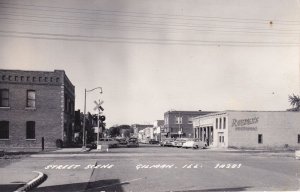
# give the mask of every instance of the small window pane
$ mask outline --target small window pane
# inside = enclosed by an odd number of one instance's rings
[[[35,92],[33,91],[28,91],[28,99],[35,99]]]
[[[1,89],[0,92],[0,107],[9,107],[9,93],[8,89]]]

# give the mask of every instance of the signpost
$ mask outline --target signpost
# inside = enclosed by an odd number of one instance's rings
[[[98,147],[99,141],[100,125],[100,115],[104,109],[103,108],[101,105],[105,102],[104,101],[100,101],[99,99],[99,102],[95,101],[94,102],[96,106],[95,105],[94,110],[98,110],[97,126],[98,127],[97,132],[97,149]]]

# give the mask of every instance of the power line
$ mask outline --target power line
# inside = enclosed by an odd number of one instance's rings
[[[112,27],[131,28],[140,29],[149,29],[154,30],[152,29],[161,30],[170,30],[187,31],[204,32],[208,32],[227,33],[239,33],[258,34],[275,34],[280,35],[278,34],[287,35],[299,35],[299,33],[278,32],[268,31],[254,31],[232,30],[226,30],[206,29],[188,28],[184,28],[164,27],[155,27],[155,28],[148,26],[125,25],[120,25],[104,24],[98,25],[81,22],[75,22],[55,21],[43,20],[31,19],[11,18],[7,17],[5,18],[1,17],[0,20],[9,20],[31,22],[36,22],[47,23],[58,24],[77,25],[96,26],[101,27],[105,26]]]
[[[232,46],[255,47],[284,47],[299,46],[300,43],[282,42],[258,42],[236,41],[214,41],[192,40],[170,39],[164,39],[142,38],[128,38],[120,37],[98,36],[93,36],[71,35],[65,34],[43,33],[28,32],[10,31],[0,31],[0,36],[7,37],[27,38],[32,39],[60,40],[69,41],[74,41],[97,42],[121,43],[145,44],[149,44],[170,45],[178,45],[201,46]]]
[[[212,28],[230,29],[245,30],[251,30],[255,31],[256,30],[260,31],[264,31],[287,32],[297,32],[297,35],[300,31],[300,30],[282,29],[281,27],[280,29],[274,28],[247,28],[232,26],[224,26],[213,25],[215,26],[209,25],[192,25],[188,23],[175,23],[167,24],[160,22],[160,23],[131,20],[123,20],[116,22],[118,23],[133,24],[137,24],[154,26],[158,26],[162,25],[167,26],[176,26],[191,28]],[[74,21],[79,21],[77,20],[95,22],[96,25],[100,22],[110,23],[114,23],[116,21],[113,21],[105,19],[95,19],[97,20],[84,17],[86,18],[79,17],[81,18],[71,17],[73,18],[67,17],[55,17],[47,15],[35,15],[21,14],[9,13],[5,13],[1,12],[0,15],[8,16],[17,16],[35,18],[44,19],[62,19]],[[5,19],[11,19],[9,18],[2,18]],[[43,21],[48,22],[49,21],[45,20]],[[38,20],[33,20],[36,21]]]
[[[254,23],[265,24],[271,21],[275,21],[281,25],[300,25],[300,21],[294,20],[283,20],[261,19],[240,18],[224,17],[217,17],[205,16],[185,15],[181,15],[161,14],[147,13],[123,11],[107,10],[91,9],[75,8],[71,8],[52,6],[40,6],[36,5],[20,4],[6,3],[0,2],[0,4],[4,8],[22,9],[29,10],[35,10],[49,12],[75,13],[83,14],[94,14],[96,13],[102,15],[122,16],[133,17],[153,18],[160,19],[167,19],[174,20],[172,19],[189,20],[198,20],[215,21],[222,22],[243,23],[241,24],[250,23]],[[40,9],[44,7],[46,9]],[[60,8],[62,10],[56,10]]]

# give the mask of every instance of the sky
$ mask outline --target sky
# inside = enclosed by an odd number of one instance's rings
[[[117,124],[152,123],[156,120],[163,119],[164,112],[171,110],[206,110],[211,111],[234,110],[284,110],[289,109],[288,94],[299,94],[300,36],[300,2],[296,0],[189,0],[92,0],[86,1],[72,0],[14,0],[8,1],[0,0],[0,69],[11,69],[52,71],[56,69],[63,69],[75,87],[76,102],[74,108],[83,111],[84,101],[84,89],[89,90],[100,86],[104,90],[101,95],[98,90],[87,93],[87,111],[94,113],[95,100],[103,100],[104,115],[108,126]]]

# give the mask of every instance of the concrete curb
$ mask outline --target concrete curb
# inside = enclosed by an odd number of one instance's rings
[[[30,190],[35,187],[36,187],[42,183],[47,179],[47,175],[41,172],[37,171],[32,171],[39,174],[38,175],[38,176],[32,180],[27,183],[26,184],[15,191],[13,192],[25,192]]]

